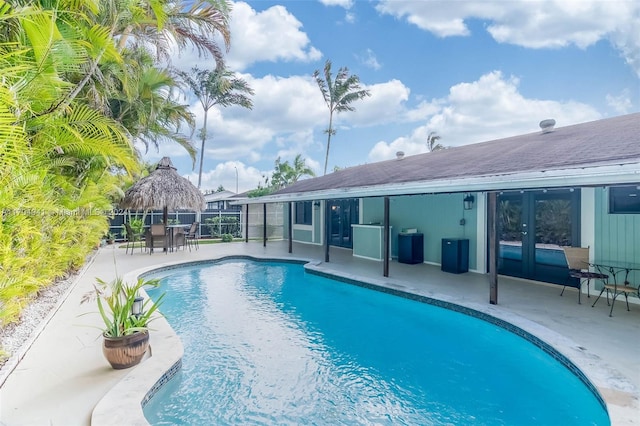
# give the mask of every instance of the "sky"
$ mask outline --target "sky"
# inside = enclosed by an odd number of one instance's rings
[[[323,174],[329,112],[312,72],[323,70],[326,59],[332,62],[333,75],[344,66],[372,95],[352,104],[356,111],[336,114],[327,171],[390,159],[402,150],[407,156],[427,152],[427,136],[434,131],[447,148],[539,131],[539,121],[551,118],[561,127],[640,111],[640,3],[636,0],[542,0],[538,1],[386,0],[259,0],[232,2],[230,48],[225,58],[227,68],[246,81],[254,91],[252,110],[234,106],[209,110],[201,190],[215,190],[220,186],[237,193],[256,188],[273,171],[276,158],[291,162],[300,153],[318,177]],[[166,144],[143,154],[144,161],[152,162],[169,155],[180,174],[197,184],[199,163],[194,164],[184,149],[176,144]],[[172,65],[187,71],[194,66],[212,70],[215,62],[188,50],[173,53]],[[204,112],[195,96],[183,98],[196,116],[198,129],[202,127]],[[196,132],[191,138],[200,150]]]

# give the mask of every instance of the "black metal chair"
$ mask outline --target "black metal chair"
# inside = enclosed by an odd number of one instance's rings
[[[611,318],[616,298],[620,295],[624,295],[626,301],[627,311],[630,311],[628,300],[629,294],[635,295],[640,298],[640,286],[636,285],[636,286],[626,281],[619,284],[615,281],[612,283],[607,283],[606,282],[599,295],[592,306],[593,307],[595,306],[602,294],[602,293],[606,291],[606,297],[608,306],[609,304],[609,295],[611,292],[612,298],[611,307],[609,315]]]
[[[134,232],[129,223],[124,224],[127,236],[126,249],[125,253],[128,253],[129,248],[131,248],[133,254],[136,243],[142,241],[142,235]],[[142,253],[143,247],[141,244],[140,249]]]
[[[185,234],[186,244],[188,246],[189,250],[190,252],[193,245],[197,251],[199,247],[198,236],[199,222],[193,222],[191,225],[189,230],[187,234]]]
[[[579,281],[576,287],[578,291],[578,303],[581,304],[581,299],[580,299],[583,280],[586,280],[588,297],[589,299],[590,297],[589,281],[593,279],[601,279],[606,286],[609,275],[597,272],[589,271],[589,248],[577,247],[562,247],[564,252],[567,264],[569,268],[569,275],[561,293],[562,296],[570,278],[575,278]]]

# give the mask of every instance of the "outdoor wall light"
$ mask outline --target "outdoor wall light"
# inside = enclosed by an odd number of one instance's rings
[[[131,310],[132,311],[132,315],[137,316],[135,317],[142,315],[143,303],[144,298],[139,296],[134,299]]]
[[[474,204],[475,198],[472,194],[465,194],[465,195],[463,200],[464,210],[470,210],[472,209]]]
[[[313,205],[315,208],[319,208],[321,204],[320,201],[315,201],[313,204]]]

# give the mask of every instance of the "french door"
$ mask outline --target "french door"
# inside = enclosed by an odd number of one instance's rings
[[[349,248],[353,248],[352,229],[351,224],[358,224],[359,214],[359,199],[343,199],[339,200],[329,200],[329,218],[330,222],[329,229],[329,244],[335,246]]]
[[[567,266],[561,246],[579,246],[580,191],[566,190],[543,191],[505,192],[499,195],[497,205],[499,249],[498,260],[498,273],[506,275],[553,283],[564,284],[567,278]]]

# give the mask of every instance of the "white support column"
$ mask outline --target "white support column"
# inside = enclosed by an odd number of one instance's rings
[[[476,268],[477,272],[482,273],[488,272],[487,261],[487,214],[487,195],[486,191],[481,193],[477,193],[476,200],[477,198],[476,213],[477,226],[476,233]]]
[[[581,190],[580,233],[580,247],[589,247],[589,261],[593,263],[595,254],[595,188],[582,188]],[[595,282],[598,280],[589,280],[589,292],[594,293],[595,291]]]

